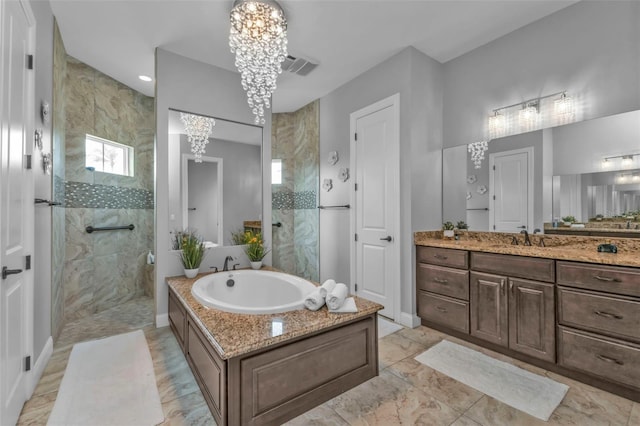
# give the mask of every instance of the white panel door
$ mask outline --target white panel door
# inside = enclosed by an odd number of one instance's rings
[[[352,115],[355,125],[353,160],[357,187],[355,191],[355,230],[357,237],[355,255],[355,282],[357,286],[357,295],[381,304],[386,307],[379,313],[393,319],[395,314],[395,298],[399,298],[399,263],[397,235],[399,229],[396,211],[399,205],[399,192],[396,186],[399,178],[397,125],[395,105],[388,105],[379,109],[373,108],[366,109]]]
[[[0,282],[0,424],[7,425],[15,423],[28,396],[25,358],[31,345],[32,334],[30,316],[33,273],[25,270],[25,256],[32,247],[33,230],[33,195],[32,174],[26,167],[25,154],[30,153],[33,140],[32,125],[28,117],[33,114],[32,71],[27,70],[27,62],[33,29],[30,25],[32,15],[24,9],[20,1],[2,1],[0,5],[0,164],[0,264],[3,273]]]
[[[530,229],[532,222],[532,201],[533,193],[531,172],[532,168],[531,162],[533,153],[531,147],[521,150],[517,150],[490,154],[490,166],[491,180],[490,187],[492,230],[499,232],[519,232],[525,229]]]

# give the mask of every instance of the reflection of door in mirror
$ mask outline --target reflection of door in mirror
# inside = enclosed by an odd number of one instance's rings
[[[223,199],[223,159],[219,158],[203,156],[201,163],[195,162],[195,156],[188,154],[182,154],[182,206],[183,228],[195,230],[210,248],[216,245],[223,245],[223,217],[222,213]]]
[[[519,232],[523,230],[531,230],[531,220],[533,216],[533,181],[532,172],[533,147],[489,154],[490,178],[490,229],[500,232]]]

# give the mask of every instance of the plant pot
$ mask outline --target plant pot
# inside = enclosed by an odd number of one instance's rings
[[[454,230],[443,230],[443,236],[446,238],[453,238],[455,234],[454,235]]]
[[[250,264],[252,269],[257,270],[261,268],[262,266],[262,262],[261,260],[259,261],[251,261]]]
[[[192,278],[196,277],[199,271],[199,268],[194,268],[196,269],[184,269],[184,275],[188,278]]]

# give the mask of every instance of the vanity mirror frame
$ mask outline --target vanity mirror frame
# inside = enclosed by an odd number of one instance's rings
[[[534,177],[534,186],[541,182],[541,188],[534,188],[534,192],[539,192],[541,199],[536,194],[535,203],[540,203],[542,214],[535,213],[533,227],[529,226],[528,231],[532,232],[537,228],[544,229],[545,224],[551,223],[554,216],[558,216],[559,212],[554,211],[559,195],[554,193],[553,180],[555,176],[574,173],[585,174],[606,171],[601,167],[602,159],[611,156],[619,156],[633,154],[636,159],[636,163],[640,163],[640,151],[637,142],[640,138],[640,125],[634,124],[640,122],[640,109],[546,128],[495,139],[489,142],[489,146],[507,138],[533,135],[537,132],[541,133],[543,150],[540,154],[535,153],[534,166],[536,173],[541,170],[541,178]],[[466,149],[466,144],[443,147],[442,160],[442,221],[464,220],[469,223],[467,212],[458,214],[457,210],[462,204],[470,189],[462,187],[462,181],[467,183],[467,174],[470,173],[468,153],[463,169],[460,165],[462,148]],[[579,144],[575,145],[567,143],[577,135],[581,135]],[[640,164],[635,164],[628,168],[620,167],[620,172],[635,168],[640,168]],[[487,228],[470,230],[491,232],[487,219]],[[472,201],[477,202],[474,191]],[[452,197],[447,194],[451,193],[458,194]],[[452,180],[459,175],[460,179]],[[568,160],[561,163],[562,158]],[[470,209],[474,210],[489,210],[487,209]]]
[[[258,161],[259,167],[255,174],[259,179],[254,193],[259,194],[260,200],[256,210],[257,218],[262,221],[261,230],[264,236],[265,228],[264,222],[262,218],[264,210],[264,163],[265,149],[264,130],[263,126],[232,120],[222,117],[215,117],[208,115],[169,107],[169,125],[168,134],[178,134],[185,135],[184,131],[176,132],[171,131],[172,114],[187,113],[215,119],[216,123],[209,138],[208,149],[212,146],[212,141],[218,140],[228,142],[258,146],[260,150]],[[185,177],[188,171],[187,166],[189,160],[196,159],[192,153],[186,153],[181,149],[179,153],[173,152],[174,142],[169,139],[169,167],[171,176],[179,176],[180,180],[176,183],[170,181],[169,210],[169,217],[175,216],[174,211],[179,210],[181,217],[173,219],[185,229],[189,228],[188,217],[188,188],[184,188],[187,183]],[[218,161],[217,174],[220,198],[218,205],[218,241],[211,241],[218,245],[213,248],[235,247],[229,243],[231,235],[225,232],[224,223],[229,224],[224,215],[224,200],[229,200],[229,193],[225,197],[224,184],[224,172],[235,169],[242,170],[240,163],[236,167],[221,155],[215,152],[204,152],[203,161]],[[241,126],[246,129],[256,129],[260,131],[260,143],[247,143],[229,138],[216,136],[216,127],[221,123],[225,123],[231,126]],[[178,168],[178,172],[171,172],[172,168]],[[257,141],[257,134],[251,137]],[[228,232],[236,232],[229,228]]]

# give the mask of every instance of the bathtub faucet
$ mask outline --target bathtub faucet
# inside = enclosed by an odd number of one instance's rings
[[[230,260],[233,261],[233,257],[229,255],[225,259],[223,267],[223,271],[227,271],[229,270],[228,263]]]

